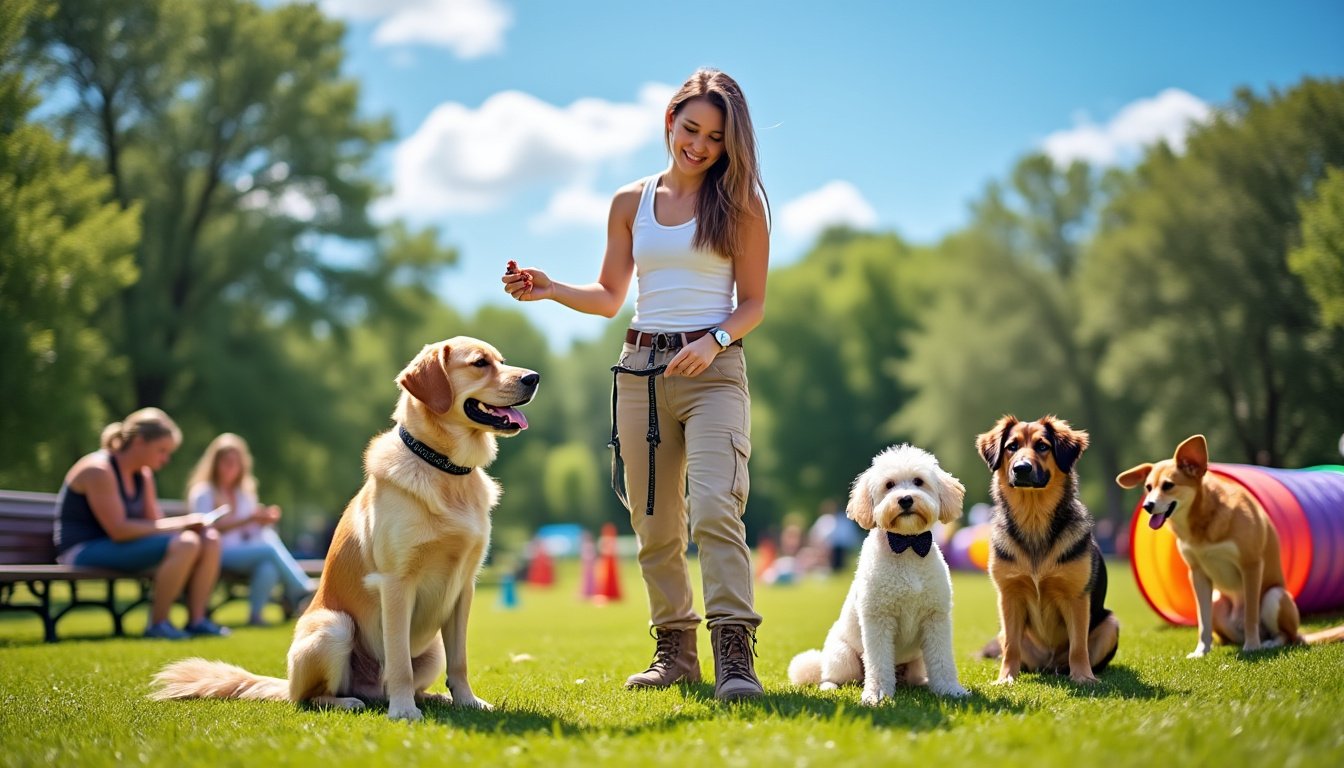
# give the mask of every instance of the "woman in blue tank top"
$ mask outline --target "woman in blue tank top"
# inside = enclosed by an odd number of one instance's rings
[[[158,408],[144,408],[103,429],[101,450],[80,458],[66,474],[57,502],[59,512],[54,533],[60,563],[139,573],[154,568],[150,621],[145,633],[149,637],[180,639],[196,635],[228,635],[228,631],[205,616],[208,599],[217,581],[220,568],[219,536],[198,513],[164,518],[158,504],[153,472],[162,469],[181,442],[181,433],[173,421]],[[189,618],[184,632],[169,621],[170,608],[185,589]]]
[[[626,679],[627,689],[658,687],[701,680],[696,637],[701,618],[694,609],[686,555],[688,532],[697,545],[706,614],[714,660],[716,699],[756,698],[764,692],[754,669],[755,636],[761,618],[754,610],[753,577],[742,518],[749,488],[750,404],[742,339],[763,320],[768,260],[768,203],[760,178],[754,131],[743,93],[735,80],[718,70],[702,69],[693,74],[671,98],[663,118],[670,164],[662,173],[633,182],[617,191],[609,214],[606,252],[597,283],[575,285],[553,280],[540,269],[511,266],[502,278],[506,292],[519,301],[550,299],[582,312],[614,317],[624,304],[632,275],[637,278],[636,310],[614,376],[612,413],[613,485],[628,510],[639,541],[639,563],[648,594],[656,649],[649,668]]]

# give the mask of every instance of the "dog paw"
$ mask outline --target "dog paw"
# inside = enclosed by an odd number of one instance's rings
[[[408,704],[394,704],[389,706],[388,715],[389,719],[394,720],[403,720],[411,722],[422,720],[423,716],[421,710],[412,703]]]
[[[1187,655],[1187,658],[1201,658],[1207,655],[1211,651],[1210,647],[1203,644],[1200,644],[1196,649]]]
[[[956,698],[962,698],[970,695],[969,691],[959,684],[954,684],[950,686],[941,686],[929,689],[934,693],[941,696]]]
[[[1258,641],[1253,643],[1249,641],[1242,646],[1242,651],[1247,653],[1254,652],[1261,650],[1263,646]]]
[[[994,681],[993,685],[1000,686],[1013,684],[1016,680],[1016,676],[1011,674],[1001,674],[999,678]]]
[[[454,700],[455,705],[462,708],[477,709],[487,711],[491,711],[495,708],[489,702],[472,696],[464,696],[461,701]]]
[[[417,694],[416,699],[417,703],[428,703],[446,705],[452,705],[452,699],[449,695],[440,693],[426,693],[422,694]]]
[[[1276,638],[1266,641],[1261,645],[1261,649],[1264,650],[1280,647],[1283,645],[1283,640],[1277,637]]]
[[[1099,683],[1099,680],[1089,672],[1089,673],[1070,674],[1070,679],[1075,683],[1081,685],[1095,685]]]
[[[824,681],[819,684],[819,689],[823,691],[829,691],[836,690],[840,687],[836,683],[829,681]]]
[[[871,691],[865,690],[860,699],[860,703],[866,706],[874,707],[879,706],[881,702],[886,696],[877,691]]]

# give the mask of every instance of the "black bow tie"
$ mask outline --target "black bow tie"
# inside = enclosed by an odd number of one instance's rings
[[[894,553],[899,554],[903,552],[908,548],[912,548],[921,557],[925,557],[931,550],[933,539],[931,531],[926,531],[916,535],[903,535],[890,532],[886,533],[889,545]]]

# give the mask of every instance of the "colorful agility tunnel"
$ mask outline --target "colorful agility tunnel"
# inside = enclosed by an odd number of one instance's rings
[[[1211,463],[1209,471],[1235,482],[1250,492],[1266,511],[1278,535],[1286,588],[1304,614],[1344,608],[1344,466],[1330,465],[1297,470],[1278,469],[1249,465]],[[1131,565],[1141,594],[1159,615],[1171,623],[1192,626],[1197,624],[1196,600],[1189,583],[1188,568],[1178,552],[1176,537],[1170,525],[1154,531],[1147,526],[1140,496],[1131,523]]]

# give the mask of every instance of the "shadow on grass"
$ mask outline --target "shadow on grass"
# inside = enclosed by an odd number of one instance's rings
[[[839,722],[862,722],[873,726],[921,732],[950,727],[950,717],[960,713],[1020,713],[1029,708],[1018,703],[988,698],[977,692],[963,699],[941,698],[922,688],[904,688],[877,707],[866,707],[847,697],[804,691],[771,691],[759,698],[728,703],[714,701],[712,684],[679,685],[685,699],[705,706],[696,710],[627,726],[597,725],[579,722],[538,710],[510,707],[505,701],[492,711],[458,709],[446,703],[425,702],[420,705],[426,721],[447,727],[484,733],[519,735],[549,733],[559,736],[598,734],[627,736],[662,731],[683,724],[733,718],[758,721],[759,716]],[[386,717],[387,703],[375,702],[362,712],[367,715]]]
[[[1238,647],[1233,652],[1233,656],[1239,661],[1251,664],[1258,664],[1276,660],[1291,655],[1310,652],[1312,646],[1304,645],[1281,645],[1270,648],[1262,648],[1258,650],[1247,652]]]
[[[1144,682],[1134,670],[1127,666],[1113,663],[1104,671],[1097,675],[1099,681],[1098,685],[1081,685],[1073,682],[1066,674],[1040,673],[1025,675],[1022,679],[1035,680],[1043,684],[1055,687],[1068,689],[1081,698],[1154,699],[1164,699],[1177,693],[1159,685]]]

